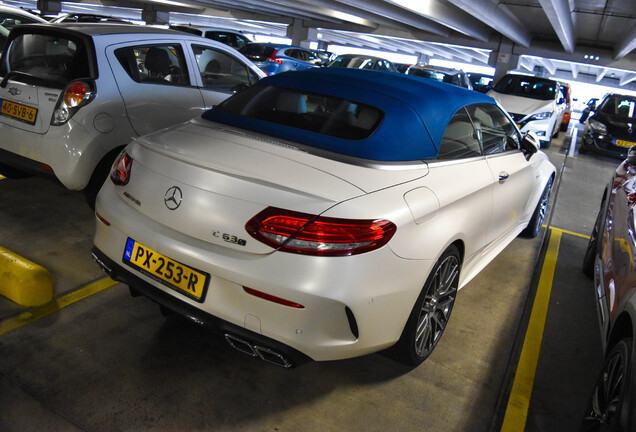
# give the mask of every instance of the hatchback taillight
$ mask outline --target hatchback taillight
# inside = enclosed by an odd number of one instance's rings
[[[58,101],[54,110],[51,122],[52,125],[61,125],[65,123],[76,113],[78,109],[90,102],[95,97],[95,88],[93,83],[85,80],[78,80],[69,84],[64,91]]]
[[[282,64],[282,60],[276,56],[278,50],[274,50],[270,56],[267,60],[268,61],[279,64]]]
[[[249,234],[257,240],[281,251],[308,255],[329,256],[342,256],[358,254],[371,251],[379,248],[386,244],[393,236],[397,228],[392,222],[382,219],[371,219],[367,220],[331,218],[290,211],[272,207],[268,207],[250,220],[245,227]]]
[[[123,150],[119,155],[113,165],[110,175],[111,180],[115,185],[124,186],[129,182],[130,178],[131,170],[133,159]]]

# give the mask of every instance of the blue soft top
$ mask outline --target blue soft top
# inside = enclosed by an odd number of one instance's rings
[[[230,113],[222,109],[222,105],[204,113],[203,118],[293,141],[345,155],[380,161],[408,161],[435,158],[444,132],[449,121],[460,108],[477,103],[496,104],[492,98],[481,93],[419,77],[390,72],[339,68],[315,68],[310,70],[283,73],[262,79],[254,86],[271,86],[297,89],[320,94],[325,94],[376,107],[383,111],[385,117],[375,132],[365,139],[351,140],[326,135]]]

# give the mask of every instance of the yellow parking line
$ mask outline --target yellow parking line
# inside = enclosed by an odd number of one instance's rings
[[[85,287],[61,297],[57,298],[42,306],[34,308],[15,317],[0,322],[0,336],[6,334],[23,326],[55,312],[65,307],[85,298],[104,290],[118,283],[109,278],[104,278]]]
[[[588,235],[581,234],[563,229],[558,228],[554,227],[550,227],[551,232],[552,231],[556,231],[574,236],[583,238],[588,239],[591,237]]]
[[[560,242],[564,230],[552,229],[547,251],[540,277],[536,295],[524,341],[522,350],[502,426],[501,432],[516,432],[525,430],[526,421],[538,362],[545,324]]]

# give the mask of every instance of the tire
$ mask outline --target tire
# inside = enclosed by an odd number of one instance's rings
[[[95,208],[96,197],[99,191],[108,177],[113,164],[117,156],[121,152],[122,148],[118,148],[110,151],[98,164],[92,174],[88,184],[84,190],[84,196],[87,203],[93,211]]]
[[[432,352],[439,341],[450,317],[456,297],[458,285],[460,268],[460,255],[456,246],[451,245],[441,256],[433,268],[410,314],[407,322],[399,340],[390,351],[390,355],[400,362],[410,366],[416,366],[422,363]]]
[[[529,222],[527,227],[521,232],[520,236],[527,238],[534,238],[538,236],[545,218],[549,202],[553,180],[550,178],[544,190]]]
[[[626,420],[623,415],[625,397],[630,391],[629,386],[632,370],[632,338],[626,338],[619,341],[607,354],[604,366],[588,404],[580,430],[582,432],[605,431],[617,432],[628,431],[627,426],[621,423]]]
[[[591,279],[594,275],[594,264],[598,249],[598,238],[603,220],[604,216],[604,207],[602,204],[597,216],[586,250],[583,261],[582,268],[584,275]]]

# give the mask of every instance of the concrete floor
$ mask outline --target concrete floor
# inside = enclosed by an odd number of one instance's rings
[[[409,369],[380,354],[344,361],[306,364],[290,371],[253,359],[231,349],[223,340],[178,317],[163,318],[156,305],[143,298],[131,298],[126,287],[118,284],[0,337],[0,431],[259,431],[482,431],[497,430],[513,368],[508,367],[519,346],[516,341],[541,244],[540,238],[533,240],[517,239],[459,294],[447,330],[431,357],[416,369]],[[80,193],[73,193],[50,181],[33,178],[0,181],[0,245],[43,265],[52,273],[57,297],[72,292],[105,277],[90,257],[94,220]],[[582,306],[575,314],[556,296],[555,301],[567,318],[550,316],[539,368],[526,430],[572,430],[545,426],[575,423],[584,395],[572,402],[566,415],[560,407],[569,388],[553,391],[554,376],[572,359],[571,349],[590,361],[574,369],[588,375],[575,386],[578,395],[588,391],[600,349],[585,344],[563,347],[572,338],[562,332],[582,329],[574,319],[586,321],[593,330],[596,318]],[[590,233],[604,186],[617,162],[576,156],[574,166],[566,168],[552,219],[553,226],[586,234]],[[559,262],[564,290],[552,290],[567,300],[574,290],[592,302],[591,282],[578,276],[577,255],[583,256],[586,240],[576,237],[567,244],[567,261]],[[558,168],[565,161],[563,134],[547,152]],[[0,321],[26,311],[7,300],[0,299]],[[575,338],[592,341],[599,335],[583,332]],[[560,376],[559,385],[566,385],[571,376]]]

